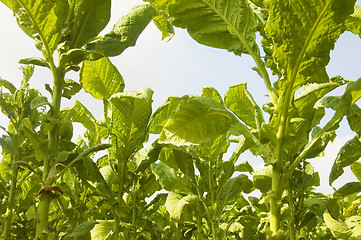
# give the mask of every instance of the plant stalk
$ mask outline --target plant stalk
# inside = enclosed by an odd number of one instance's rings
[[[11,182],[10,191],[7,210],[7,215],[5,219],[3,236],[2,234],[3,239],[10,239],[11,233],[12,218],[14,210],[15,202],[15,193],[17,180],[17,176],[19,168],[19,166],[13,166],[12,169],[12,177]]]

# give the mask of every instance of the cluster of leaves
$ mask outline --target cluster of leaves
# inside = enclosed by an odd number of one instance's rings
[[[104,239],[357,239],[361,236],[359,211],[361,186],[360,182],[347,183],[330,196],[315,192],[313,187],[319,185],[319,176],[307,160],[322,154],[328,143],[335,138],[340,121],[346,116],[350,127],[357,135],[341,149],[330,174],[330,184],[343,173],[343,168],[350,166],[356,177],[361,181],[360,159],[360,110],[356,103],[361,96],[361,79],[354,81],[328,76],[326,69],[329,59],[329,54],[340,35],[346,30],[361,35],[360,7],[355,5],[355,0],[288,0],[184,0],[180,1],[148,0],[149,4],[137,5],[118,21],[109,33],[102,37],[97,36],[109,21],[111,0],[53,0],[45,3],[41,0],[0,0],[13,11],[22,30],[33,39],[45,58],[29,58],[20,60],[24,77],[19,89],[7,80],[0,79],[0,108],[10,121],[0,140],[3,158],[0,164],[1,229],[3,239]],[[185,28],[196,41],[207,46],[225,49],[237,55],[248,54],[254,59],[257,71],[267,87],[270,102],[261,107],[257,105],[245,83],[231,86],[223,98],[213,87],[205,87],[200,96],[169,97],[165,103],[152,112],[152,90],[148,88],[124,93],[124,79],[108,57],[120,55],[127,48],[134,45],[139,35],[152,19],[166,39],[173,35],[173,26]],[[98,121],[78,99],[73,107],[60,109],[62,97],[74,99],[81,88],[103,103],[105,117]],[[54,77],[52,85],[45,84],[51,100],[29,86],[28,82],[34,70],[34,65],[49,68]],[[264,168],[256,172],[250,162],[240,160],[246,150],[264,160]],[[72,126],[75,122],[83,125],[87,131],[74,142]],[[328,107],[334,110],[334,116],[323,126],[319,125]],[[345,93],[341,96],[328,96],[331,91],[346,84]],[[69,71],[79,72],[79,81],[64,78]],[[147,150],[144,146],[151,133],[158,137]],[[261,34],[264,58],[256,41],[256,34]],[[279,79],[271,83],[268,69]],[[259,196],[249,196],[255,189],[260,191]]]

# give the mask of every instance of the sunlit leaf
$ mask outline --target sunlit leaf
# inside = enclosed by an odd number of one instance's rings
[[[76,237],[80,237],[85,235],[89,233],[94,227],[95,225],[99,223],[100,222],[94,221],[89,221],[91,222],[86,222],[82,223],[75,227],[74,231],[71,233],[65,236],[64,239],[72,238]]]
[[[361,38],[361,7],[356,5],[355,6],[353,14],[350,15],[347,20],[346,23],[347,30],[353,32],[351,33],[358,34]]]
[[[182,219],[182,216],[186,214],[187,213],[191,213],[193,209],[194,211],[199,201],[199,196],[190,194],[185,196],[176,193],[170,192],[168,195],[165,205],[166,208],[170,215],[171,219],[178,220],[178,221]]]

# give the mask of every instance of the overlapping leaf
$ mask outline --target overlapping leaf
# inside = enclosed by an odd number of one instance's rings
[[[334,44],[345,29],[344,23],[348,15],[352,13],[355,0],[324,0],[320,1],[296,0],[281,0],[279,1],[267,1],[266,7],[269,9],[269,19],[265,28],[267,36],[272,39],[273,51],[272,57],[277,64],[279,72],[283,72],[284,80],[292,80],[294,85],[292,89],[294,90],[307,83],[316,82],[320,83],[329,81],[324,67],[329,63],[329,52],[334,48]]]
[[[177,220],[181,220],[183,215],[187,213],[192,212],[192,209],[195,210],[197,205],[199,201],[199,197],[196,195],[188,194],[190,195],[183,196],[179,194],[171,192],[168,194],[165,206],[170,215],[171,219]]]
[[[17,17],[18,24],[28,36],[37,40],[41,40],[39,38],[47,43],[44,43],[49,46],[49,49],[52,54],[60,40],[62,25],[67,17],[68,7],[68,2],[65,0],[19,0],[15,1],[9,0],[1,0],[4,4],[8,6],[12,10],[13,10]]]
[[[124,87],[124,81],[121,75],[118,70],[110,61],[106,56],[100,59],[95,61],[90,61],[88,60],[84,61],[80,73],[80,82],[82,83],[84,90],[92,94],[92,96],[98,99],[108,99],[114,94],[123,91]]]
[[[355,34],[358,34],[360,37],[361,39],[361,7],[356,5],[355,4],[354,13],[351,15],[350,15],[346,22],[346,24],[347,30],[348,30]]]
[[[148,122],[152,111],[151,104],[153,91],[147,87],[138,91],[127,92],[115,94],[111,97],[110,101],[112,105],[112,126],[111,130],[112,138],[112,142],[118,159],[128,159],[133,152],[141,148],[146,136]]]
[[[232,114],[227,111],[222,104],[208,97],[193,97],[182,103],[178,111],[175,113],[164,127],[159,138],[159,142],[164,143],[171,143],[179,146],[182,145],[197,144],[210,141],[229,130],[229,129],[235,121],[235,119]]]

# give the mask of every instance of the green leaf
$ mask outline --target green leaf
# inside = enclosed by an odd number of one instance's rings
[[[227,92],[225,98],[225,106],[237,115],[238,119],[239,118],[250,127],[255,129],[260,130],[263,123],[264,123],[264,119],[262,113],[262,111],[258,105],[257,105],[252,96],[247,89],[247,84],[238,84],[240,85],[231,86]]]
[[[4,79],[0,78],[0,86],[3,87],[4,87],[10,91],[10,93],[14,94],[16,90],[16,87],[10,82]]]
[[[191,36],[198,42],[205,45],[213,47],[225,49],[238,55],[243,53],[258,54],[258,49],[255,41],[256,35],[257,19],[254,13],[246,0],[217,0],[219,1],[204,0],[200,1],[196,0],[170,1],[158,0],[148,0],[155,6],[157,10],[161,10],[170,15],[173,24],[178,27],[186,28]]]
[[[157,180],[164,189],[168,191],[172,191],[176,187],[179,182],[177,182],[177,176],[174,169],[160,162],[161,163],[154,164],[156,163],[152,163],[151,166],[152,171],[156,177]]]
[[[347,183],[336,191],[335,191],[333,195],[337,197],[344,197],[351,194],[356,193],[357,193],[361,192],[361,182],[351,182]]]
[[[40,58],[32,57],[34,58],[27,58],[19,60],[19,63],[29,65],[35,65],[49,68],[50,70],[50,66],[49,65],[44,59]]]
[[[169,214],[171,219],[179,221],[182,219],[182,216],[188,213],[189,213],[193,212],[191,211],[197,209],[197,206],[200,201],[198,196],[196,195],[191,194],[184,196],[176,193],[170,192],[168,194],[165,206]]]
[[[112,138],[112,142],[115,146],[111,149],[117,154],[117,159],[128,159],[131,155],[133,153],[141,148],[146,137],[147,127],[152,110],[151,104],[153,91],[148,88],[144,88],[137,91],[118,93],[111,97],[110,101],[113,107],[112,110],[112,122],[113,124],[111,130]]]
[[[175,169],[179,169],[185,174],[192,178],[196,175],[195,174],[193,163],[193,156],[184,149],[172,145],[168,145],[170,146],[163,147],[159,155],[159,160],[171,167]]]
[[[361,182],[361,162],[355,162],[351,164],[351,170],[358,180]]]
[[[38,107],[48,105],[50,106],[50,103],[48,102],[47,97],[43,96],[39,96],[39,97],[33,99],[30,103],[30,108],[33,109],[37,108]]]
[[[355,0],[345,0],[323,1],[316,4],[312,1],[302,0],[282,0],[278,1],[267,1],[266,6],[269,10],[269,18],[265,30],[267,36],[272,42],[272,61],[276,63],[278,72],[282,74],[281,87],[284,91],[291,84],[292,92],[307,83],[323,83],[328,81],[327,74],[325,68],[330,59],[329,55],[336,41],[345,30],[344,22],[348,16],[352,13]]]
[[[93,229],[95,225],[99,223],[100,222],[95,221],[91,221],[89,222],[85,222],[80,224],[76,227],[72,233],[66,235],[64,238],[65,239],[77,237],[79,237],[83,236],[87,234]]]
[[[348,166],[355,162],[356,161],[361,157],[361,143],[357,136],[355,137],[349,141],[341,148],[333,165],[331,171],[329,178],[329,181],[330,185],[340,176],[342,175],[344,171],[343,168]]]
[[[271,189],[272,181],[272,166],[269,166],[253,173],[252,174],[253,180],[255,187],[261,191],[262,193],[266,193]]]
[[[323,215],[325,222],[327,226],[331,231],[334,236],[338,239],[347,240],[357,240],[361,239],[361,217],[359,216],[352,216],[346,219],[345,222],[337,220],[336,220],[327,212],[326,211]]]
[[[239,164],[235,167],[235,171],[241,172],[245,172],[252,173],[254,171],[252,167],[249,163],[250,162],[245,161],[247,162],[243,162]]]
[[[346,240],[347,239],[351,239],[352,233],[347,224],[344,222],[336,220],[327,212],[326,212],[323,214],[324,220],[327,226],[331,231],[334,236],[338,239],[342,239]]]
[[[146,5],[144,4],[133,7],[128,13],[118,20],[109,33],[104,36],[101,40],[95,43],[95,49],[93,45],[94,50],[104,53],[105,56],[116,56],[120,54],[127,48],[135,45],[138,38],[143,31],[152,19],[157,13],[155,9],[150,5]]]
[[[68,10],[68,1],[64,0],[19,0],[15,1],[9,0],[1,0],[4,4],[8,6],[16,14],[18,23],[25,33],[33,39],[45,41],[45,43],[41,43],[49,47],[50,53],[53,53],[59,42],[61,37],[62,24],[64,23],[67,16]]]
[[[118,93],[123,91],[124,87],[124,81],[118,70],[110,61],[107,57],[105,57],[95,61],[90,61],[88,60],[84,61],[80,73],[80,81],[85,91],[91,93],[93,97],[101,100],[105,99],[109,99],[113,94]]]
[[[181,98],[177,97],[168,97],[168,98],[164,104],[157,108],[157,110],[152,114],[150,122],[148,129],[149,132],[155,134],[160,134],[163,128],[178,108],[181,100]]]
[[[204,97],[208,97],[213,99],[222,104],[223,104],[223,100],[221,96],[217,90],[215,88],[211,87],[203,87],[202,90],[202,95],[200,96]]]
[[[67,98],[69,99],[74,95],[79,92],[82,88],[82,86],[78,83],[70,79],[65,79],[64,83],[65,83],[63,88],[63,92],[62,96]]]
[[[168,21],[168,19],[167,15],[163,12],[158,12],[158,15],[157,15],[153,17],[153,21],[156,26],[162,33],[162,40],[166,39],[169,40],[173,37],[174,33],[174,29],[172,24]]]
[[[97,220],[98,224],[96,224],[94,228],[90,231],[92,240],[102,240],[107,239],[107,235],[108,237],[111,233],[114,227],[114,220]]]
[[[73,122],[77,122],[82,124],[89,132],[91,139],[92,144],[95,144],[100,143],[98,128],[96,121],[96,120],[89,110],[83,105],[78,101],[76,101],[73,107],[69,108],[61,109],[61,113],[64,117],[64,119],[68,119]]]
[[[74,24],[71,32],[72,34],[72,48],[80,48],[99,34],[109,22],[110,18],[111,0],[82,0],[79,4],[75,10],[75,15]]]
[[[353,104],[349,110],[346,115],[349,125],[350,129],[358,134],[358,136],[361,136],[361,109],[355,104]]]
[[[183,102],[177,112],[175,113],[164,127],[160,135],[159,140],[160,143],[170,143],[179,146],[183,145],[198,144],[211,141],[211,140],[228,131],[231,126],[235,121],[235,118],[225,109],[223,105],[212,99],[207,97],[193,97]]]
[[[253,184],[248,178],[246,175],[241,174],[236,177],[228,179],[226,183],[224,185],[221,192],[220,193],[220,197],[219,197],[221,205],[223,206],[227,204],[228,203],[232,203],[241,195],[242,191],[246,193],[250,193],[252,190]]]
[[[350,31],[355,34],[358,34],[361,39],[361,7],[356,5],[355,4],[353,14],[352,14],[347,18],[346,23],[346,27],[348,31]]]

